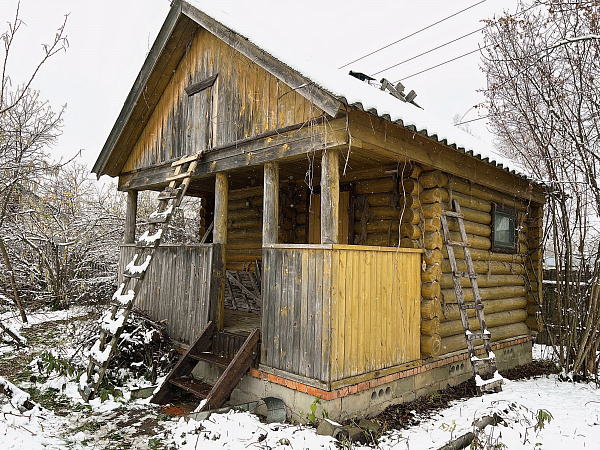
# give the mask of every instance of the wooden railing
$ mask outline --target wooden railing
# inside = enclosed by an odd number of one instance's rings
[[[276,245],[263,246],[263,298],[261,363],[266,366],[295,374],[333,387],[355,382],[368,374],[420,360],[420,292],[421,250],[341,245]]]
[[[142,310],[148,312],[154,320],[165,320],[169,336],[176,341],[185,344],[192,343],[208,322],[211,312],[210,296],[211,288],[211,270],[214,252],[214,244],[198,245],[167,245],[159,246],[154,255],[154,258],[146,274],[146,279],[136,301],[136,306]],[[136,247],[132,244],[121,245],[119,274],[123,272],[123,268],[133,257],[136,252]]]

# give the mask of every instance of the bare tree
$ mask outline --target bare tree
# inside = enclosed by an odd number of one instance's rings
[[[0,81],[0,171],[2,175],[0,183],[0,252],[9,277],[15,301],[20,311],[23,322],[28,320],[21,305],[10,258],[5,243],[5,236],[11,232],[6,229],[7,218],[12,212],[22,190],[30,189],[30,183],[35,183],[41,173],[49,169],[45,152],[49,145],[53,144],[59,136],[63,110],[56,114],[47,103],[39,99],[39,94],[31,89],[32,84],[41,67],[55,54],[67,48],[68,43],[64,33],[67,16],[59,28],[50,44],[42,44],[43,54],[35,68],[23,84],[13,87],[11,78],[6,71],[16,35],[23,23],[19,16],[19,6],[17,6],[14,20],[8,23],[8,30],[0,35],[3,46],[2,69]]]
[[[599,346],[600,313],[599,308],[600,243],[598,229],[600,214],[600,187],[597,180],[600,167],[599,127],[600,113],[600,32],[599,28],[600,6],[594,1],[571,2],[554,0],[535,0],[530,5],[522,5],[522,12],[488,22],[485,31],[485,47],[482,68],[487,75],[488,85],[485,92],[490,121],[503,149],[520,163],[533,178],[547,185],[548,250],[555,256],[558,310],[554,345],[562,366],[578,375],[598,372],[598,361],[595,356]]]

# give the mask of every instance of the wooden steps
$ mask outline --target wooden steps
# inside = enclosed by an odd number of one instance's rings
[[[260,333],[258,328],[253,330],[245,339],[243,343],[232,359],[222,356],[210,353],[213,343],[218,342],[222,333],[217,330],[213,322],[209,322],[206,327],[194,343],[182,357],[165,380],[161,387],[151,399],[151,403],[162,404],[169,402],[175,395],[174,386],[206,400],[200,411],[205,411],[221,407],[227,400],[236,386],[258,356],[258,348]],[[200,361],[225,369],[214,386],[192,377],[191,373]]]

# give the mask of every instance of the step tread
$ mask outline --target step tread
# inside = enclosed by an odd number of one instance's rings
[[[181,388],[199,397],[203,398],[207,398],[214,386],[195,379],[188,376],[183,376],[181,377],[173,378],[169,380],[169,383]]]
[[[224,357],[210,353],[204,352],[205,353],[188,354],[188,357],[192,358],[199,361],[203,361],[217,366],[223,368],[227,368],[230,364],[232,360],[229,358]]]

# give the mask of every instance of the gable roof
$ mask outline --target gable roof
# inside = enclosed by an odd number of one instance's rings
[[[123,166],[126,156],[143,129],[144,124],[151,114],[169,78],[161,75],[172,73],[168,69],[179,61],[184,51],[185,44],[199,26],[203,27],[283,81],[293,89],[312,101],[329,115],[334,116],[342,104],[360,109],[434,139],[493,165],[525,177],[509,168],[517,165],[494,151],[492,147],[428,112],[398,100],[389,94],[348,75],[347,69],[338,70],[330,67],[325,58],[331,47],[319,46],[319,41],[307,44],[304,39],[300,42],[290,42],[282,31],[282,23],[265,14],[254,2],[193,0],[175,0],[159,34],[140,72],[117,120],[92,170],[96,174],[118,175]],[[144,101],[140,101],[143,90],[152,94],[144,94]]]

